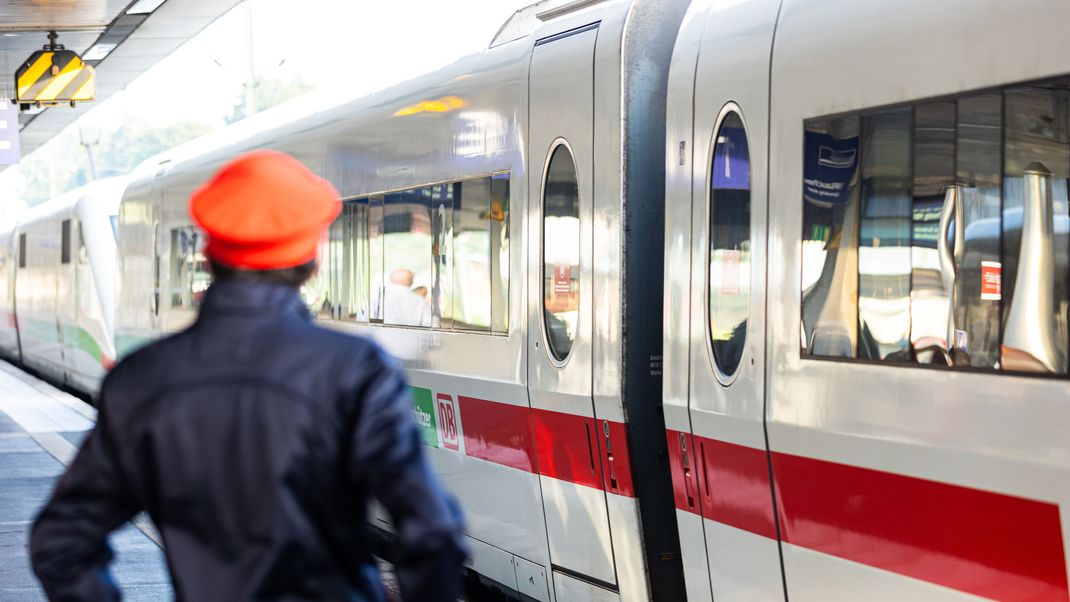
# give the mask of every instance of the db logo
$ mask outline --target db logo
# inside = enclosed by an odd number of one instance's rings
[[[438,419],[439,431],[441,435],[443,446],[451,450],[459,451],[460,441],[458,414],[454,400],[451,395],[443,393],[437,393],[437,401]]]

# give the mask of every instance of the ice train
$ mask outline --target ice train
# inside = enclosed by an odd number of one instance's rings
[[[123,191],[118,213],[116,354],[190,324],[211,278],[185,206],[190,193],[228,158],[265,146],[289,152],[335,183],[346,205],[322,249],[321,274],[302,292],[324,325],[373,337],[406,363],[416,415],[435,466],[468,512],[472,575],[527,600],[1068,600],[1066,528],[1060,516],[1070,503],[1070,326],[1070,45],[1066,2],[779,0],[550,0],[517,12],[481,54],[383,92],[298,116],[275,111],[142,163]],[[389,533],[386,517],[373,516],[372,527]]]

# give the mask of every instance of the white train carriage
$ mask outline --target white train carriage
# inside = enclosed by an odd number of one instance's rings
[[[114,348],[115,224],[119,202],[126,183],[125,178],[109,178],[81,187],[27,211],[11,234],[14,245],[12,256],[4,259],[5,267],[9,263],[15,275],[6,274],[8,284],[14,284],[13,306],[17,328],[18,359],[26,366],[52,379],[94,395],[105,372],[113,365],[116,357]]]
[[[1070,163],[1070,4],[1063,1],[973,1],[740,0],[696,2],[683,22],[670,68],[667,139],[664,404],[688,600],[1068,600],[1065,513],[1070,505],[1069,383],[1070,239],[1067,234]]]
[[[13,226],[11,229],[0,233],[0,357],[16,362],[21,361],[16,318],[15,313],[15,283],[17,259],[15,245],[16,239]]]
[[[664,92],[673,42],[686,1],[544,2],[516,14],[501,30],[487,51],[425,77],[357,101],[294,119],[284,111],[265,115],[142,164],[122,203],[119,220],[120,311],[116,342],[122,351],[191,323],[209,279],[198,233],[187,218],[187,199],[223,162],[246,150],[267,147],[289,152],[334,183],[346,204],[325,245],[320,277],[303,291],[325,324],[374,337],[407,364],[417,413],[434,465],[465,508],[476,573],[536,600],[678,600],[684,596],[659,397],[663,167]]]

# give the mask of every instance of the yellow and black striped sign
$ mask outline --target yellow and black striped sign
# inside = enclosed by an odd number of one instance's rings
[[[17,103],[46,104],[66,103],[73,101],[90,101],[95,99],[95,71],[91,66],[85,65],[77,53],[69,50],[41,50],[33,53],[29,58],[15,73]]]

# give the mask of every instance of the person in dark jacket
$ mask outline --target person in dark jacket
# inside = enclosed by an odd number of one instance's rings
[[[406,379],[398,366],[372,341],[315,326],[299,294],[299,285],[314,273],[317,245],[341,208],[337,192],[292,157],[272,151],[256,151],[233,160],[192,197],[191,213],[208,235],[206,251],[217,279],[207,292],[197,322],[187,330],[145,347],[120,363],[103,382],[97,423],[33,526],[30,545],[33,567],[51,600],[115,600],[120,596],[107,568],[112,558],[107,536],[141,511],[147,512],[160,532],[178,600],[384,600],[378,568],[368,549],[368,502],[375,498],[389,511],[396,534],[396,574],[404,600],[453,601],[459,597],[464,550],[460,512],[429,469],[414,419]]]

